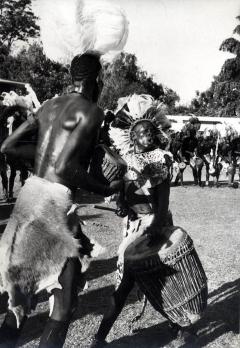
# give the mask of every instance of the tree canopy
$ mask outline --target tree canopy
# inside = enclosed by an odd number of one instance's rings
[[[26,41],[30,38],[36,38],[39,34],[39,26],[36,24],[37,18],[32,11],[31,0],[0,0],[0,46],[1,48],[4,44],[7,48],[9,52],[14,42],[19,40]]]
[[[198,92],[192,101],[191,106],[196,113],[208,115],[230,117],[240,117],[240,41],[234,37],[230,37],[223,41],[219,49],[222,51],[230,52],[236,56],[233,58],[227,59],[223,65],[219,74],[214,79],[209,89],[203,92]],[[236,35],[240,35],[240,25],[237,25],[233,32]],[[240,21],[240,15],[236,18]]]
[[[60,94],[66,86],[70,84],[71,81],[69,73],[67,68],[58,63],[54,62],[47,58],[43,52],[43,49],[41,45],[35,42],[27,48],[22,49],[16,56],[7,55],[0,51],[0,77],[2,78],[31,84],[41,102],[52,97],[56,94]]]
[[[121,52],[110,65],[110,62],[103,67],[104,85],[100,100],[100,104],[103,108],[114,109],[116,106],[118,98],[126,96],[134,93],[139,94],[143,93],[152,95],[154,98],[163,102],[171,108],[172,108],[179,99],[178,95],[172,89],[165,87],[161,84],[154,82],[152,77],[150,76],[137,65],[137,57],[133,54],[125,53]]]
[[[35,42],[27,48],[23,48],[15,57],[6,53],[6,47],[0,48],[0,77],[3,78],[27,83],[31,84],[41,102],[52,97],[56,94],[61,94],[64,89],[71,83],[71,78],[69,72],[69,68],[59,63],[54,62],[47,58],[44,53],[42,47],[39,43]],[[126,96],[135,93],[145,93],[150,95],[166,104],[170,109],[174,107],[175,103],[179,98],[175,92],[171,89],[154,82],[152,77],[148,76],[146,72],[140,69],[137,65],[137,60],[135,55],[126,53],[122,53],[111,63],[103,64],[103,77],[104,87],[99,102],[100,106],[106,109],[113,109],[116,107],[118,98]]]

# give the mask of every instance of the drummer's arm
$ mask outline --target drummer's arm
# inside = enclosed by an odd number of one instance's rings
[[[156,236],[160,235],[163,227],[166,226],[169,207],[170,185],[170,181],[167,179],[162,183],[156,186],[152,189],[153,191],[152,193],[155,204],[154,205],[154,219],[151,225],[147,230],[146,232]]]
[[[129,275],[130,274],[124,273],[121,283],[117,290],[114,293],[111,298],[111,302],[110,307],[108,312],[104,314],[104,316],[100,324],[100,326],[96,335],[95,336],[96,341],[100,341],[100,342],[104,341],[111,329],[114,323],[121,312],[123,308],[127,298],[131,290],[133,289],[134,285],[134,278]],[[94,347],[94,345],[91,346]]]

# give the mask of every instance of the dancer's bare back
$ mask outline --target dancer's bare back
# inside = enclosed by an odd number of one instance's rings
[[[35,167],[34,174],[53,182],[61,183],[67,186],[72,186],[68,177],[64,175],[67,166],[72,172],[75,167],[80,165],[85,168],[87,168],[97,137],[98,131],[104,118],[103,112],[96,104],[89,101],[79,94],[75,93],[51,99],[44,103],[37,113],[35,119],[31,122],[27,121],[18,128],[4,143],[1,150],[6,153],[11,153],[16,156],[23,157],[27,154],[22,152],[30,149],[17,147],[16,142],[20,140],[26,133],[35,129],[38,131],[38,141],[35,154]]]
[[[45,103],[39,111],[37,116],[39,125],[38,141],[35,164],[35,174],[50,181],[59,182],[66,184],[67,178],[64,178],[64,174],[65,166],[71,167],[73,171],[75,166],[80,164],[85,168],[88,166],[94,144],[96,144],[97,134],[104,117],[102,110],[78,94],[71,94],[53,99]]]

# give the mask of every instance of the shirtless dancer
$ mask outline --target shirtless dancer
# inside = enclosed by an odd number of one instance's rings
[[[35,165],[34,176],[27,180],[19,195],[12,215],[1,240],[0,247],[2,262],[0,269],[0,290],[7,291],[9,296],[9,310],[0,331],[0,342],[6,347],[14,347],[20,334],[27,313],[31,310],[34,294],[41,290],[46,289],[53,295],[54,303],[49,320],[45,328],[40,341],[40,347],[61,347],[64,343],[70,321],[73,308],[77,301],[77,293],[76,274],[81,268],[79,245],[79,224],[67,214],[74,200],[74,191],[78,187],[106,196],[110,195],[117,191],[121,185],[120,181],[113,182],[108,186],[104,186],[88,175],[87,170],[104,116],[103,112],[96,104],[99,94],[99,74],[101,67],[98,56],[87,54],[74,57],[71,64],[71,72],[73,84],[69,89],[67,94],[50,100],[44,103],[35,116],[30,116],[3,144],[1,148],[2,153],[9,154],[19,157],[32,158],[35,154]],[[31,145],[18,145],[19,140],[27,134],[32,132],[38,132],[38,142],[36,148]],[[21,259],[25,257],[27,261]]]

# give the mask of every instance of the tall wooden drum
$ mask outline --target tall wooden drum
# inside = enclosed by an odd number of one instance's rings
[[[183,327],[191,325],[201,317],[207,305],[207,297],[208,293],[207,286],[207,279],[201,263],[189,235],[182,229],[178,227],[166,227],[163,241],[159,242],[153,246],[150,241],[149,236],[145,235],[139,238],[129,245],[125,252],[125,259],[124,268],[133,274],[138,285],[154,308],[171,321]]]

